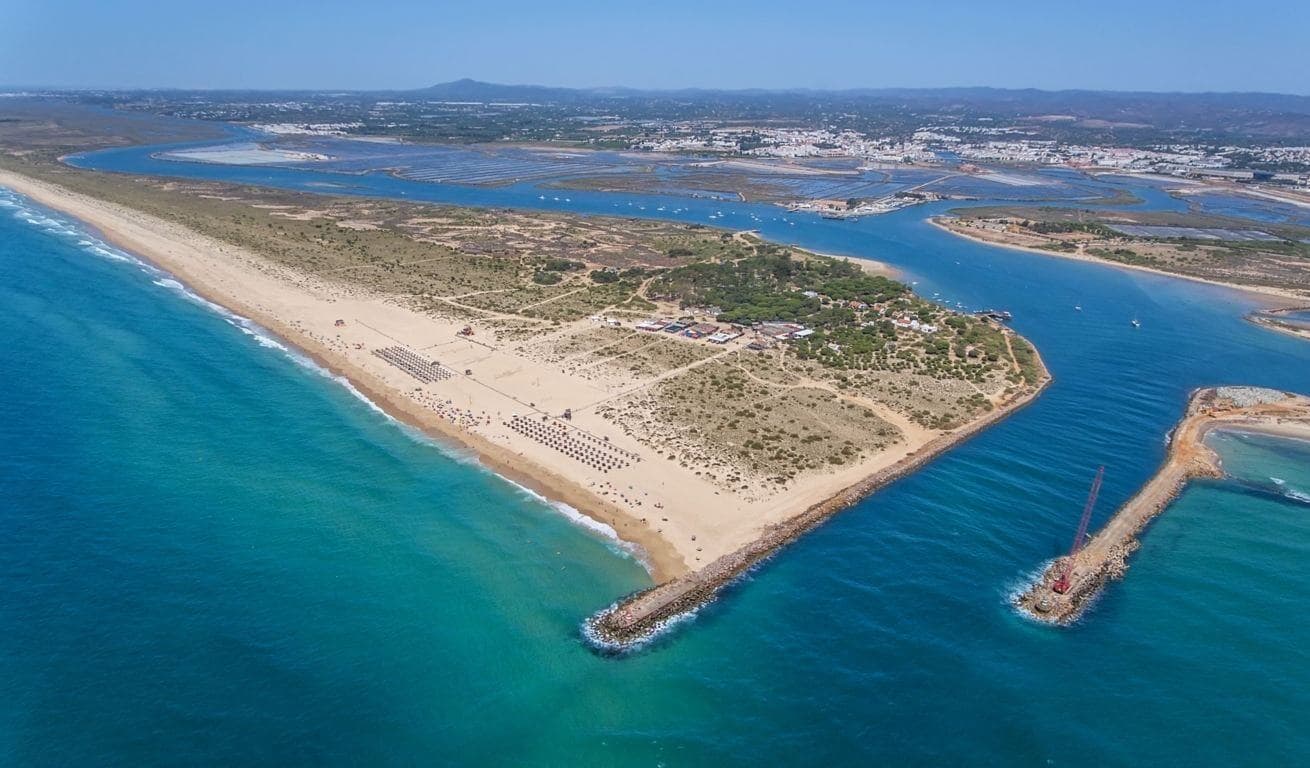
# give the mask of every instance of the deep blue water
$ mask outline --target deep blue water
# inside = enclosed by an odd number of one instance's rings
[[[7,398],[0,403],[0,509],[10,535],[0,540],[0,681],[0,753],[12,764],[244,764],[248,763],[602,765],[798,764],[1184,765],[1299,764],[1310,758],[1310,629],[1300,603],[1310,580],[1310,506],[1267,490],[1276,476],[1294,490],[1310,489],[1305,452],[1280,440],[1218,440],[1242,480],[1196,485],[1151,530],[1127,580],[1112,586],[1083,622],[1064,631],[1032,624],[1011,611],[1006,597],[1046,560],[1066,547],[1096,465],[1108,467],[1098,522],[1151,475],[1191,388],[1232,382],[1310,391],[1310,344],[1242,321],[1254,303],[1226,289],[972,244],[924,223],[933,206],[846,223],[715,201],[567,192],[558,203],[529,186],[489,190],[287,170],[162,163],[137,150],[93,156],[96,167],[464,203],[652,216],[759,229],[770,238],[888,261],[950,303],[1011,309],[1015,327],[1039,347],[1057,380],[1034,405],[805,537],[670,637],[627,659],[607,659],[584,648],[576,629],[587,614],[646,581],[637,564],[547,506],[406,432],[333,382],[130,263],[107,260],[68,235],[0,213],[0,319]]]

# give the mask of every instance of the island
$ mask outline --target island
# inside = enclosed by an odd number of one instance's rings
[[[1044,255],[1085,260],[1216,284],[1264,295],[1284,304],[1289,299],[1303,303],[1310,295],[1310,228],[1291,224],[1257,223],[1247,219],[1196,213],[1106,211],[1081,208],[986,206],[955,210],[932,219],[933,224],[956,235],[992,245],[1020,249]]]
[[[398,418],[472,450],[488,468],[595,519],[638,548],[655,581],[679,596],[620,628],[613,619],[593,624],[606,642],[628,643],[649,635],[670,613],[712,596],[723,583],[823,519],[1022,406],[1050,380],[1034,347],[996,320],[957,313],[919,297],[876,262],[830,257],[765,242],[754,234],[645,220],[477,209],[90,172],[56,164],[7,158],[0,183],[88,223],[117,245],[154,262],[202,296],[263,326],[305,352]]]
[[[1027,615],[1047,623],[1068,624],[1077,619],[1109,580],[1125,576],[1128,558],[1140,545],[1138,538],[1149,523],[1166,509],[1192,478],[1224,476],[1219,457],[1203,440],[1212,430],[1225,429],[1310,439],[1310,397],[1264,388],[1228,386],[1198,390],[1191,395],[1183,418],[1171,433],[1166,459],[1155,475],[1086,542],[1076,541],[1071,555],[1055,559],[1035,582],[1015,600],[1017,607]]]

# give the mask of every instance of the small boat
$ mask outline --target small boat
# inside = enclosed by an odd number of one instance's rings
[[[1131,321],[1131,322],[1134,328],[1140,328],[1141,324],[1139,320],[1135,318]]]
[[[1077,311],[1081,312],[1082,311],[1082,307],[1079,305],[1075,305],[1074,309]]]

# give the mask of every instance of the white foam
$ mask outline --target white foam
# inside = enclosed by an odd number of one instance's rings
[[[153,274],[159,272],[144,262],[94,237],[75,221],[62,217],[58,214],[42,210],[33,202],[11,190],[0,188],[0,203],[6,208],[12,210],[14,217],[51,234],[72,240],[76,245],[84,251],[112,261],[129,262]]]
[[[396,418],[357,388],[347,378],[333,373],[309,357],[283,344],[257,323],[199,295],[174,278],[165,276],[152,281],[214,312],[264,348],[280,351],[299,366],[324,377],[343,387],[358,400],[399,428],[410,438],[425,445],[435,448],[454,460],[495,474],[527,495],[551,508],[573,523],[602,538],[613,552],[634,559],[649,573],[653,570],[642,548],[621,539],[613,528],[582,513],[568,504],[551,500],[524,486],[496,473],[480,461],[475,453],[458,449],[433,439],[420,430]]]
[[[1054,563],[1057,558],[1051,558],[1039,564],[1034,570],[1025,573],[1004,586],[1005,602],[1012,607],[1018,608],[1020,598],[1033,587],[1040,583],[1044,575]],[[1027,615],[1023,610],[1018,612]]]
[[[608,547],[617,554],[634,559],[649,573],[653,573],[653,568],[646,557],[646,553],[638,546],[621,538],[613,527],[584,514],[575,508],[563,502],[551,500],[537,492],[508,478],[497,475],[529,497],[553,509],[574,524],[602,538]],[[492,471],[475,458],[475,462],[486,471]]]
[[[1050,558],[1038,565],[1036,569],[1025,573],[1004,587],[1003,591],[1006,604],[1013,612],[1026,621],[1043,626],[1051,626],[1059,623],[1022,608],[1019,600],[1031,589],[1039,584],[1050,567],[1056,562],[1056,558]]]
[[[623,600],[619,600],[585,620],[581,626],[581,634],[588,644],[606,653],[625,654],[639,651],[672,631],[679,626],[694,620],[703,608],[707,606],[708,602],[699,604],[695,607],[678,613],[666,619],[656,623],[649,629],[633,640],[626,642],[614,642],[601,637],[596,626],[601,618],[617,608]]]
[[[218,315],[261,347],[278,351],[298,365],[338,384],[358,400],[396,426],[411,439],[437,449],[449,458],[494,474],[589,532],[599,535],[616,554],[633,558],[649,572],[653,569],[641,548],[622,540],[612,527],[585,515],[567,504],[552,501],[534,491],[496,473],[481,462],[475,454],[435,440],[422,431],[394,417],[345,378],[331,372],[306,355],[281,342],[271,332],[255,322],[197,294],[170,274],[96,238],[73,221],[42,212],[28,199],[4,187],[0,187],[0,206],[14,210],[15,217],[51,233],[71,238],[84,251],[111,261],[131,263],[153,278],[152,282]]]
[[[703,610],[720,600],[726,590],[737,588],[753,579],[757,571],[778,554],[776,549],[722,583],[709,598],[696,603],[692,606],[656,623],[632,640],[625,642],[614,642],[601,637],[596,627],[599,621],[631,597],[622,598],[582,622],[581,633],[588,644],[606,653],[629,653],[642,649],[685,623],[695,620]]]

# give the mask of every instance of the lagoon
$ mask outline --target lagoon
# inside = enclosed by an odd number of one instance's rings
[[[1310,392],[1310,344],[1243,321],[1258,300],[1224,288],[981,245],[949,236],[923,220],[952,204],[922,206],[857,221],[830,221],[769,206],[673,197],[542,191],[530,185],[482,188],[300,170],[169,162],[137,147],[79,157],[80,166],[472,205],[659,217],[758,230],[768,238],[892,263],[923,294],[963,308],[1003,307],[1042,353],[1056,381],[1033,406],[833,520],[781,554],[677,631],[630,658],[610,659],[587,649],[577,629],[587,614],[646,581],[637,563],[546,505],[387,419],[335,382],[134,264],[97,254],[73,224],[46,225],[18,200],[0,212],[0,319],[9,392],[1,425],[0,492],[7,524],[0,616],[0,678],[12,695],[0,709],[0,754],[15,764],[439,763],[624,765],[954,763],[1033,765],[1287,763],[1310,754],[1310,624],[1289,615],[1288,600],[1305,587],[1310,508],[1294,497],[1252,493],[1239,480],[1193,486],[1147,535],[1128,580],[1112,585],[1083,621],[1067,631],[1031,624],[1012,610],[1007,597],[1044,561],[1066,548],[1093,472],[1108,467],[1097,524],[1152,474],[1189,391],[1199,385],[1250,384]],[[1294,490],[1310,490],[1303,454],[1278,442],[1223,448],[1247,479],[1267,471]],[[1237,541],[1219,560],[1195,550]],[[1177,203],[1143,187],[1146,205]]]

